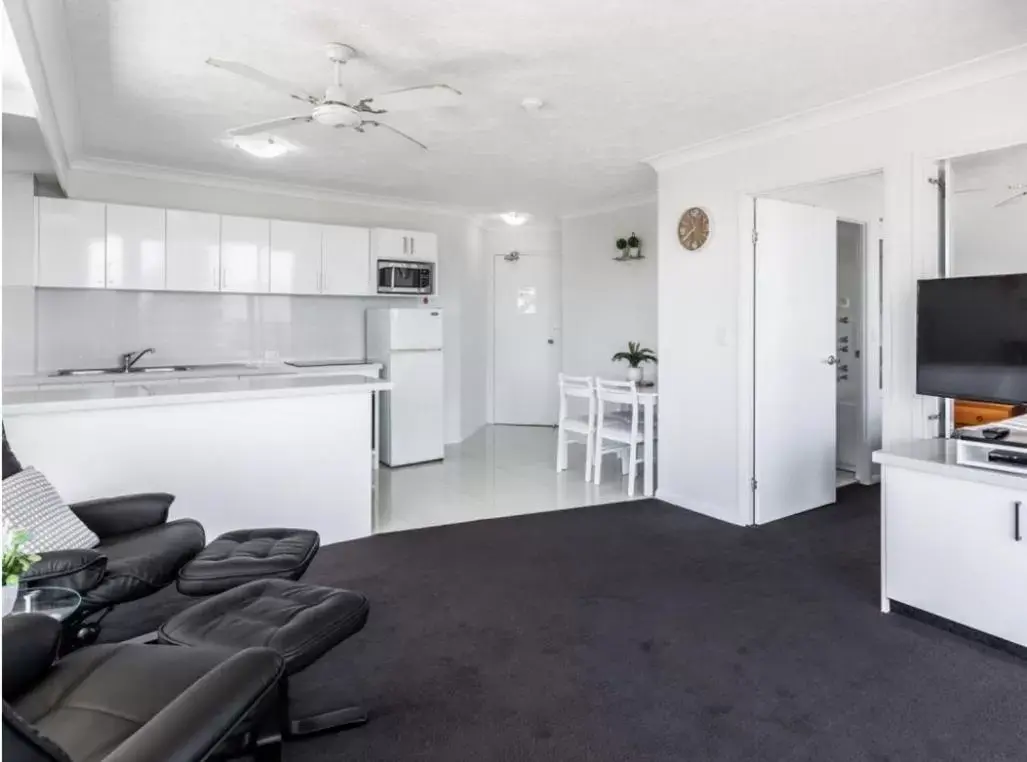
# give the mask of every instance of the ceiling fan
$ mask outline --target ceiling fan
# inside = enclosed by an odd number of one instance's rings
[[[1017,183],[1004,186],[1006,190],[1011,191],[1013,194],[1005,198],[994,205],[995,208],[1006,206],[1027,197],[1027,183]],[[986,188],[969,188],[956,191],[957,194],[968,193],[981,192],[992,189]]]
[[[342,67],[357,54],[353,47],[342,43],[329,43],[324,50],[334,68],[334,83],[329,85],[322,97],[317,97],[299,86],[272,76],[243,63],[212,58],[207,59],[207,64],[245,78],[313,106],[312,110],[306,113],[264,121],[227,130],[228,137],[241,137],[299,124],[313,123],[334,128],[348,128],[363,133],[367,127],[382,127],[427,150],[427,146],[409,135],[386,123],[379,121],[377,117],[392,112],[453,105],[460,102],[461,92],[446,84],[432,84],[401,89],[363,98],[351,104],[349,95],[342,83]]]

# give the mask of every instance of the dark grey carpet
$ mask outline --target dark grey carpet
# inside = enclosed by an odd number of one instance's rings
[[[314,761],[631,760],[956,760],[960,762],[1027,759],[1027,664],[1011,655],[915,620],[878,613],[878,490],[851,486],[842,492],[839,504],[759,529],[735,528],[652,500],[379,536],[322,549],[305,581],[361,589],[372,599],[368,628],[296,679],[294,694],[301,708],[327,708],[360,697],[374,714],[366,727],[292,743],[286,750],[288,762]],[[149,629],[185,600],[168,592],[111,616],[108,638]]]

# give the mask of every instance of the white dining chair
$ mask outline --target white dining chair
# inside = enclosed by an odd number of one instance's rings
[[[586,447],[585,470],[585,482],[590,481],[594,457],[596,417],[596,398],[594,380],[589,377],[575,377],[559,373],[558,380],[560,396],[559,407],[557,452],[557,472],[567,470],[567,460],[569,441],[568,434],[582,436]],[[570,409],[572,398],[587,400],[587,415],[573,415]]]
[[[634,381],[615,381],[595,379],[597,405],[594,468],[594,484],[600,484],[602,458],[604,454],[616,453],[621,456],[624,474],[628,475],[628,496],[634,496],[638,465],[644,464],[645,439],[638,392]],[[644,457],[638,457],[640,445]],[[613,444],[607,445],[607,440]]]

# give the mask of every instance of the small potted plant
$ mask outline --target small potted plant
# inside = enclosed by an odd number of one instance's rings
[[[35,563],[40,560],[40,556],[27,552],[22,548],[28,539],[28,534],[22,530],[15,530],[9,533],[4,546],[2,558],[3,591],[2,604],[2,615],[7,615],[14,607],[18,593],[20,576]]]
[[[623,238],[619,238],[616,242],[616,247],[619,253],[615,259],[618,261],[622,261],[629,258],[629,243],[627,239]]]
[[[641,346],[640,342],[628,342],[628,351],[622,351],[618,352],[612,356],[612,361],[626,361],[629,366],[627,377],[629,381],[641,382],[643,379],[643,372],[642,365],[647,362],[658,363],[657,358],[653,350]]]
[[[640,250],[641,246],[641,242],[634,232],[633,232],[626,241],[627,258],[634,259],[640,259],[641,255]]]

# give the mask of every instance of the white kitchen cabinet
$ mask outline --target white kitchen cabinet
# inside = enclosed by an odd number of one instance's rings
[[[410,255],[413,259],[433,262],[437,261],[438,252],[437,249],[437,236],[433,233],[421,231],[408,231],[409,245],[411,251]]]
[[[106,212],[106,287],[113,289],[140,290],[163,290],[165,286],[165,209],[159,208],[108,204]]]
[[[285,294],[317,294],[323,292],[322,253],[322,225],[302,222],[272,220],[270,224],[270,292]]]
[[[376,228],[371,230],[371,248],[374,259],[409,259],[433,262],[437,260],[437,234],[427,232],[384,228]]]
[[[218,214],[168,209],[166,219],[166,286],[168,290],[214,292],[220,291],[220,236],[221,220]]]
[[[265,293],[269,291],[269,263],[270,221],[266,219],[230,216],[221,216],[221,292]]]
[[[1020,489],[981,483],[978,469],[955,465],[945,468],[951,476],[883,462],[883,603],[886,611],[890,601],[897,601],[1027,647],[1027,545],[1027,483]],[[1013,477],[1009,483],[1026,482],[1022,477]]]
[[[373,293],[370,272],[370,231],[365,228],[325,225],[323,229],[323,273],[320,293],[336,295],[367,295]]]
[[[43,287],[102,288],[106,287],[106,204],[94,202],[42,197],[38,199],[38,285]]]

